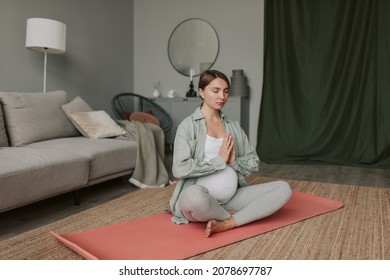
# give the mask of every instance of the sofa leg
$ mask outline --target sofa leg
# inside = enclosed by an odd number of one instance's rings
[[[74,204],[75,206],[79,206],[81,202],[80,199],[80,191],[81,193],[80,189],[76,190],[74,192]]]

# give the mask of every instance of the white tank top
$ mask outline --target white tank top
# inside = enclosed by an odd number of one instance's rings
[[[229,166],[226,166],[226,168],[216,173],[198,178],[195,184],[201,185],[205,187],[209,190],[210,195],[214,197],[221,204],[228,202],[235,193],[237,189],[238,181],[236,171]],[[224,138],[217,138],[211,137],[207,135],[206,140],[204,158],[203,160],[208,161],[218,155],[221,146]]]

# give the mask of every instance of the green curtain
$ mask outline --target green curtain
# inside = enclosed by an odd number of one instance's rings
[[[390,0],[265,0],[265,35],[264,80],[259,122],[257,150],[261,160],[270,163],[283,163],[314,162],[382,167],[390,167]]]

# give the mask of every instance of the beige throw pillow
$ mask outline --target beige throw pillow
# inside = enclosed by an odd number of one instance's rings
[[[94,110],[80,97],[78,96],[71,101],[63,105],[62,106],[63,111],[67,114],[70,112],[89,112]]]
[[[79,133],[81,130],[81,129],[76,122],[73,121],[71,117],[70,119],[69,113],[74,112],[90,112],[94,110],[80,97],[78,96],[71,101],[63,105],[62,104],[62,109],[66,115],[78,131]]]
[[[101,110],[102,111],[82,112],[69,112],[68,115],[77,126],[81,134],[86,137],[96,139],[100,138],[104,138],[118,136],[125,134],[125,130],[118,125],[105,111]]]

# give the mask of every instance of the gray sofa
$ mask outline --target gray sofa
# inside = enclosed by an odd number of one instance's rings
[[[115,123],[104,111],[94,112],[79,96],[70,102],[64,90],[44,93],[18,93],[0,92],[0,212],[2,212],[47,198],[93,185],[114,178],[131,174],[135,166],[137,154],[137,146],[135,141],[116,139],[121,133],[119,127],[114,127]],[[87,125],[71,117],[79,112],[96,113]]]

